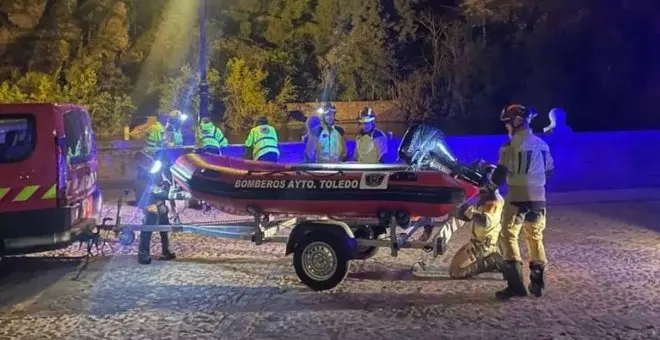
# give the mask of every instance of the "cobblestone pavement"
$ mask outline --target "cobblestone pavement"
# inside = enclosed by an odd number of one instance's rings
[[[352,262],[352,272],[342,285],[330,292],[316,293],[299,284],[288,257],[284,257],[282,245],[254,246],[248,243],[180,234],[174,236],[172,242],[179,258],[172,262],[155,262],[148,266],[137,265],[135,258],[136,248],[116,245],[111,257],[95,258],[78,282],[72,280],[79,261],[64,256],[80,256],[75,247],[37,257],[5,259],[0,284],[0,339],[419,339],[512,339],[595,339],[600,338],[643,339],[660,338],[660,202],[556,206],[550,208],[546,243],[551,261],[546,296],[540,299],[528,298],[502,303],[494,301],[493,292],[505,284],[495,277],[463,281],[450,281],[444,278],[424,280],[411,278],[409,267],[423,256],[415,251],[405,251],[397,258],[390,258],[384,249],[374,260]],[[449,256],[468,238],[468,230],[460,230],[453,240]],[[134,211],[126,210],[125,218],[136,217]],[[156,240],[153,252],[158,253],[159,244]],[[185,219],[192,220],[194,213],[187,213]]]

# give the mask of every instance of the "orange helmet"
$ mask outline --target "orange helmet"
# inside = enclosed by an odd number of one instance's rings
[[[518,104],[514,104],[506,107],[501,111],[500,120],[504,122],[512,121],[516,117],[520,117],[524,120],[529,122],[536,117],[537,113],[533,110],[522,105]]]

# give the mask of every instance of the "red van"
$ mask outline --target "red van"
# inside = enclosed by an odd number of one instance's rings
[[[82,234],[94,229],[102,203],[102,195],[97,184],[98,164],[95,137],[88,112],[84,107],[67,104],[0,104],[0,183],[0,256],[31,253],[64,248],[79,239]]]

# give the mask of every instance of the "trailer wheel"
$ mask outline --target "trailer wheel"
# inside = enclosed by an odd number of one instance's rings
[[[135,232],[131,230],[122,230],[119,235],[119,243],[124,246],[129,246],[133,244],[136,238]]]
[[[332,289],[338,285],[344,280],[348,273],[349,267],[349,253],[347,244],[338,236],[330,233],[320,232],[310,232],[302,237],[301,241],[297,245],[294,251],[293,262],[294,268],[299,279],[306,285],[315,291],[320,291]]]

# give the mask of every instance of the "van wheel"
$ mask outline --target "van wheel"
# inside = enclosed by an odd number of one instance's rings
[[[293,259],[294,268],[299,279],[310,288],[315,291],[320,291],[332,289],[338,285],[346,278],[349,268],[349,253],[347,244],[339,237],[333,234],[324,232],[311,232],[303,236],[303,237],[294,250]]]

